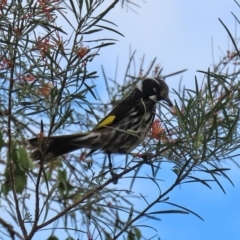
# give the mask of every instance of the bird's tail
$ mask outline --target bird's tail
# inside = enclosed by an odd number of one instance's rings
[[[81,133],[69,135],[58,136],[54,136],[47,138],[33,138],[28,140],[29,144],[28,149],[33,150],[35,150],[30,154],[30,158],[33,160],[39,160],[43,158],[44,155],[44,161],[48,161],[59,156],[63,155],[78,149],[85,147],[87,147],[87,144],[92,141],[90,140],[94,137],[96,138],[96,136],[92,136],[93,134],[90,132],[86,133]]]

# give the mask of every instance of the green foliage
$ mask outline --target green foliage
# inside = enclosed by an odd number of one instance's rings
[[[17,145],[16,143],[12,142],[11,149],[11,160],[7,160],[8,164],[6,168],[5,169],[4,178],[5,176],[5,183],[3,186],[2,191],[6,196],[12,188],[11,185],[11,177],[14,177],[15,185],[15,189],[17,193],[23,193],[24,189],[26,188],[27,180],[27,175],[26,173],[31,169],[33,165],[31,161],[28,159],[28,155],[26,151],[27,150],[22,147]],[[14,168],[11,167],[13,164]],[[13,170],[12,174],[10,171],[12,171]]]
[[[52,237],[47,238],[47,240],[57,240],[59,239],[55,236],[50,236]]]
[[[140,240],[142,236],[141,233],[138,228],[135,228],[129,232],[127,238],[129,240]]]
[[[0,152],[4,144],[3,136],[1,130],[0,133]]]

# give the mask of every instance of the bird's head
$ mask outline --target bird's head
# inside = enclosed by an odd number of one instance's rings
[[[158,78],[147,78],[142,81],[139,81],[136,87],[139,90],[148,98],[153,101],[159,101],[163,100],[167,102],[170,107],[174,106],[169,98],[169,89],[166,83],[162,80]]]

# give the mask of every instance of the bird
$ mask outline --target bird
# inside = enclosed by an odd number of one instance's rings
[[[148,77],[142,80],[139,80],[133,90],[110,111],[92,130],[88,132],[65,135],[45,137],[40,138],[38,137],[28,139],[31,149],[34,150],[30,155],[31,160],[42,160],[45,162],[51,161],[60,156],[82,148],[90,149],[89,155],[98,150],[105,152],[108,156],[109,160],[109,167],[112,167],[111,158],[112,153],[128,154],[142,142],[155,118],[156,108],[157,101],[165,101],[172,108],[173,104],[169,97],[169,89],[166,83],[158,77]]]

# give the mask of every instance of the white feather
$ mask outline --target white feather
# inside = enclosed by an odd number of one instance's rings
[[[138,81],[137,85],[136,83],[136,88],[139,89],[142,93],[142,81],[140,81],[142,80]]]
[[[150,99],[154,101],[157,101],[157,96],[155,95],[151,95],[153,96],[149,96],[149,100]]]

